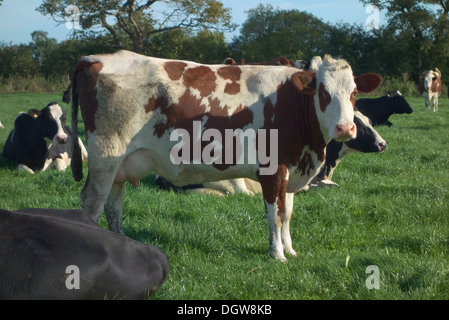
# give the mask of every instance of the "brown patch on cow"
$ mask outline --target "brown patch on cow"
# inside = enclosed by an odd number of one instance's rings
[[[262,187],[263,197],[267,204],[277,204],[277,214],[280,218],[282,222],[285,218],[285,199],[288,182],[286,178],[288,170],[287,166],[283,165],[279,165],[275,174],[271,176],[262,175],[258,175],[258,179]]]
[[[329,93],[326,89],[322,82],[321,84],[320,82],[318,95],[319,99],[320,109],[322,112],[325,112],[327,107],[330,103],[331,101],[331,97]]]
[[[217,74],[221,77],[226,80],[237,81],[239,81],[242,72],[240,68],[232,66],[225,66],[227,67],[222,67],[217,70]]]
[[[441,93],[442,91],[442,83],[441,79],[437,76],[434,76],[433,79],[431,88],[432,92]]]
[[[171,80],[179,80],[182,76],[187,65],[186,63],[179,61],[169,61],[164,64],[164,68],[168,75]]]
[[[76,77],[76,88],[74,88],[78,93],[80,106],[83,120],[86,132],[86,136],[90,133],[92,133],[96,130],[95,117],[98,107],[96,85],[98,80],[98,76],[104,65],[100,62],[79,61],[75,68],[74,74]]]
[[[350,96],[350,100],[353,106],[354,111],[355,109],[355,107],[357,95],[358,91],[356,87],[353,92],[352,92]]]
[[[305,153],[298,163],[298,167],[295,172],[299,172],[303,175],[308,174],[306,175],[310,175],[310,171],[316,168],[315,167],[311,154],[307,152],[305,152]]]
[[[154,125],[154,134],[160,138],[169,128],[182,128],[188,130],[191,134],[192,130],[192,122],[196,120],[200,120],[205,111],[205,106],[201,105],[201,100],[190,94],[189,90],[186,90],[184,94],[180,98],[178,103],[169,106],[165,96],[160,97],[158,102],[155,104],[162,114],[166,116],[166,121],[158,123]]]
[[[148,113],[153,111],[157,109],[158,108],[166,108],[168,103],[166,98],[167,97],[163,96],[156,98],[155,96],[151,96],[147,104],[146,106],[145,104],[145,112]]]
[[[271,129],[278,129],[278,153],[279,155],[278,164],[284,164],[288,167],[301,167],[303,172],[309,172],[313,163],[309,158],[302,156],[304,147],[308,146],[310,153],[316,153],[319,161],[324,161],[326,143],[321,132],[314,105],[314,96],[307,90],[300,90],[293,80],[287,81],[278,88],[276,104],[273,109],[270,99],[266,101],[264,109],[264,117],[265,119],[264,128]],[[267,149],[269,145],[267,140]]]
[[[233,82],[231,83],[227,83],[225,87],[224,92],[230,95],[234,95],[240,92],[240,84],[236,83],[237,82]]]
[[[234,95],[240,92],[240,84],[236,82],[239,81],[242,72],[240,68],[232,66],[227,66],[218,69],[217,74],[221,77],[226,80],[231,80],[232,82],[231,83],[227,83],[225,87],[224,92],[231,95]]]
[[[183,80],[183,84],[188,88],[197,89],[202,97],[206,97],[214,91],[216,87],[216,78],[215,74],[209,67],[205,66],[199,66],[194,68],[188,69],[184,72]]]

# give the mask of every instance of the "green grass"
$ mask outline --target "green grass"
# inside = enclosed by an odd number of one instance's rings
[[[177,194],[158,190],[154,184],[154,175],[143,179],[138,189],[128,184],[124,212],[124,229],[128,236],[142,242],[159,246],[168,256],[171,268],[168,279],[162,288],[153,295],[151,299],[449,299],[449,99],[441,98],[439,113],[425,112],[422,98],[409,98],[415,113],[408,115],[395,115],[389,119],[396,125],[390,128],[382,126],[376,129],[389,144],[385,154],[350,154],[341,163],[334,174],[334,181],[340,184],[340,188],[319,189],[296,195],[291,230],[293,245],[298,254],[297,258],[290,257],[286,264],[271,259],[268,254],[268,229],[261,196],[234,195],[223,198],[209,195]],[[72,180],[70,170],[63,172],[39,172],[33,175],[17,171],[14,165],[0,158],[0,207],[13,210],[27,207],[68,208],[80,208],[80,192],[84,182],[77,183]],[[7,129],[0,130],[0,151],[18,112],[31,108],[41,108],[53,100],[60,102],[60,95],[42,94],[0,94],[1,120]],[[368,276],[365,269],[371,265],[378,266],[380,273],[380,289],[367,289],[365,282]],[[100,225],[106,226],[105,219],[101,218]],[[60,103],[67,110],[67,105]]]

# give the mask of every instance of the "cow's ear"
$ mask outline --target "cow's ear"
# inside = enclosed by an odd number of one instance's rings
[[[315,72],[307,71],[301,71],[293,74],[291,78],[291,81],[294,86],[295,87],[301,92],[305,94],[312,94],[312,96],[315,92],[316,84],[316,74]]]
[[[382,83],[383,79],[380,75],[373,73],[367,73],[353,78],[357,86],[358,91],[364,93],[368,93],[378,88]]]

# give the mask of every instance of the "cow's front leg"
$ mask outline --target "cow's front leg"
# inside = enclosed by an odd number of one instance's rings
[[[286,262],[287,260],[284,255],[284,247],[283,242],[285,242],[288,253],[292,253],[291,240],[289,233],[289,225],[288,225],[291,214],[291,210],[286,210],[286,190],[288,182],[288,169],[284,166],[279,166],[276,174],[269,176],[265,176],[261,175],[258,177],[262,187],[263,194],[269,230],[269,250],[271,257]],[[286,212],[290,212],[287,219]],[[283,224],[287,221],[287,224]]]
[[[436,95],[434,96],[433,107],[433,111],[436,112],[437,112],[438,108],[438,95]]]
[[[115,182],[112,186],[111,191],[104,206],[104,209],[109,229],[112,231],[119,233],[124,234],[122,222],[122,216],[124,204],[124,200],[125,188],[124,184],[116,184]]]

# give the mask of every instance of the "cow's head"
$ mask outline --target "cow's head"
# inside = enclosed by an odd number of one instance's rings
[[[66,118],[66,111],[63,111],[59,105],[55,102],[50,102],[46,107],[42,109],[38,118],[43,121],[44,133],[45,137],[51,140],[55,143],[63,144],[67,142],[68,137],[63,128]]]
[[[354,151],[366,153],[380,153],[384,152],[387,146],[386,142],[373,127],[369,118],[364,115],[358,111],[354,111],[354,121],[356,125],[357,129],[357,138],[349,140],[344,144],[348,147]]]
[[[429,90],[435,91],[436,93],[436,89],[438,86],[438,78],[441,78],[441,74],[438,69],[437,71],[430,70],[423,73],[420,78],[423,83],[423,87],[424,91],[429,92]]]
[[[311,69],[315,73],[309,74],[302,72],[296,74],[300,79],[298,88],[304,93],[308,92],[314,94],[314,101],[317,117],[320,124],[321,130],[325,139],[334,139],[337,141],[345,141],[356,137],[357,130],[354,121],[354,110],[357,92],[362,92],[367,93],[379,87],[382,82],[382,78],[376,74],[365,74],[358,77],[354,77],[350,66],[344,59],[334,59],[330,55],[326,55],[324,60],[315,57],[311,65]]]
[[[410,114],[414,111],[413,110],[400,91],[396,90],[394,91],[390,91],[386,94],[389,99],[389,106],[391,106],[391,111],[395,114]]]

